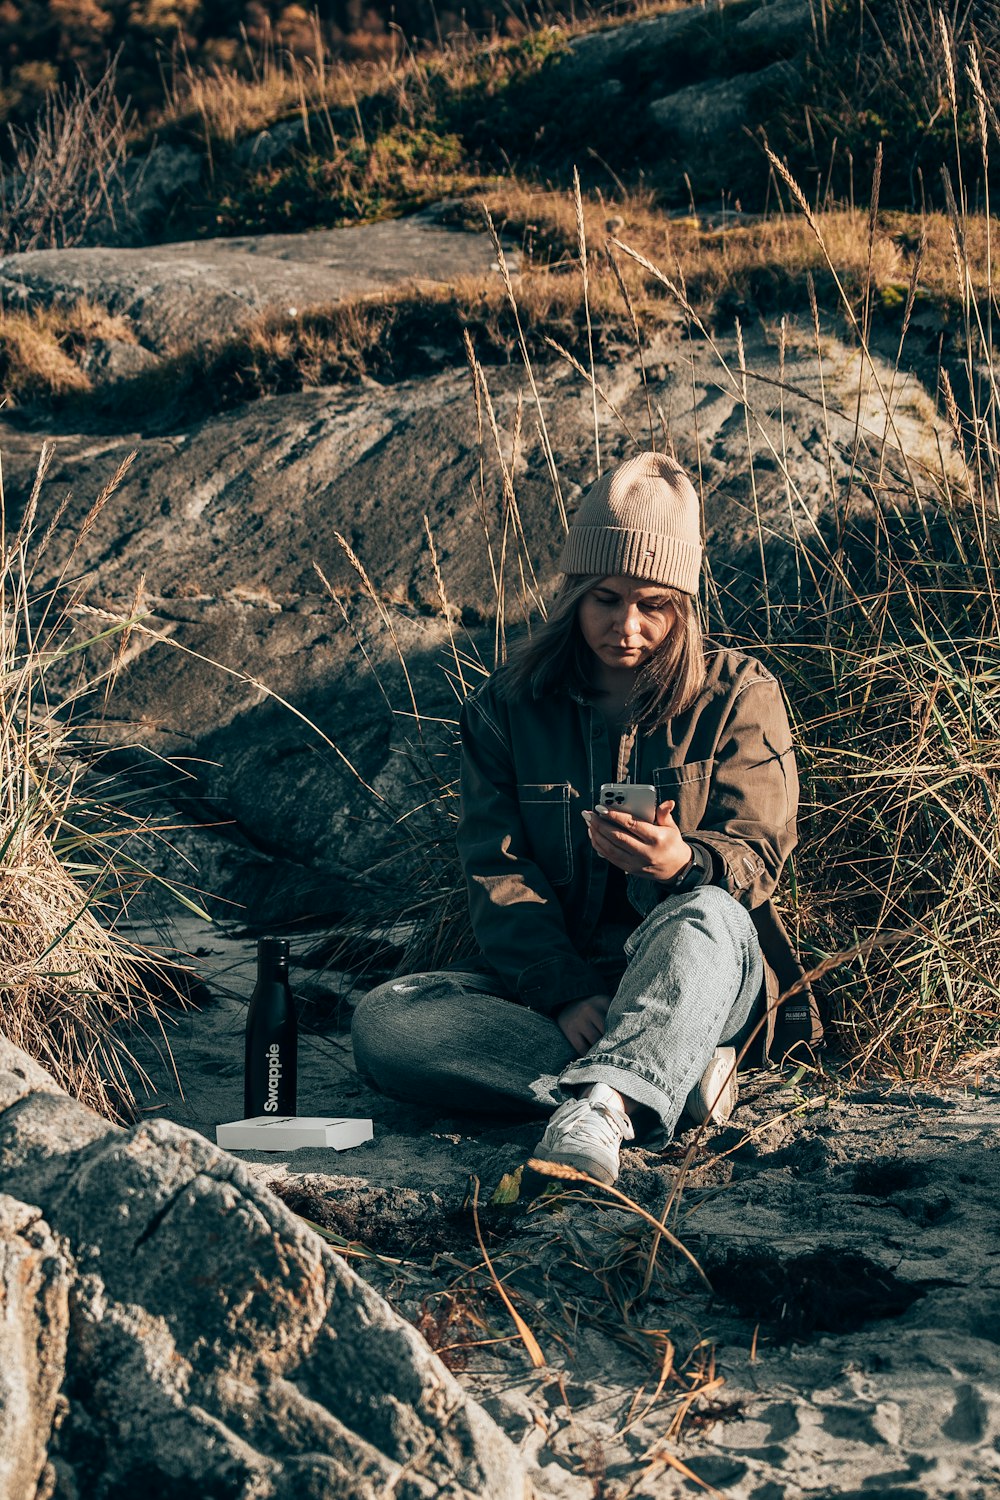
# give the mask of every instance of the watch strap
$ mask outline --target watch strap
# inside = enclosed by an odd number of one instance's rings
[[[668,892],[683,893],[697,888],[704,884],[710,883],[713,873],[710,854],[700,845],[692,842],[691,846],[692,854],[687,864],[667,885]]]

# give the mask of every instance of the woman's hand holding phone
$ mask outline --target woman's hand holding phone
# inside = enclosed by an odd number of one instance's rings
[[[585,1055],[589,1048],[604,1035],[606,1015],[611,1003],[611,997],[600,994],[584,998],[563,1007],[556,1016],[557,1023],[571,1045],[579,1056]]]
[[[674,801],[663,801],[656,807],[654,823],[643,822],[626,813],[597,806],[587,820],[590,839],[595,852],[626,873],[665,882],[673,879],[690,863],[692,852],[673,819]]]

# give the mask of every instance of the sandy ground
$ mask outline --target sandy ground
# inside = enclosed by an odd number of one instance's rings
[[[369,1093],[352,1072],[349,1037],[328,1019],[339,1010],[337,977],[294,968],[293,986],[326,1021],[300,1034],[299,1111],[373,1117],[374,1141],[347,1152],[238,1153],[256,1177],[349,1243],[354,1266],[412,1321],[522,1449],[538,1496],[587,1500],[710,1492],[747,1500],[837,1496],[871,1500],[995,1500],[1000,1480],[1000,1071],[973,1073],[909,1091],[890,1084],[850,1090],[751,1074],[732,1122],[722,1129],[682,1135],[662,1156],[628,1149],[619,1186],[633,1206],[581,1195],[503,1208],[488,1201],[530,1152],[540,1128],[413,1111]],[[212,1005],[179,1017],[168,1033],[184,1096],[172,1088],[160,1047],[139,1038],[135,1048],[159,1089],[141,1105],[214,1138],[216,1123],[241,1116],[243,1031],[254,966],[253,944],[184,924],[175,938],[212,986]],[[545,1360],[535,1367],[483,1259],[470,1203],[476,1190],[484,1248]],[[662,1241],[651,1264],[653,1233],[641,1212],[658,1217],[673,1196],[669,1224],[712,1284],[710,1292],[683,1256]]]

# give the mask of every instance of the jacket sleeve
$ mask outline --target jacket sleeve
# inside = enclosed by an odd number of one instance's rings
[[[550,1014],[577,999],[605,991],[606,985],[598,971],[578,954],[569,937],[558,898],[541,868],[531,856],[522,819],[515,766],[504,726],[479,693],[465,702],[461,715],[461,806],[457,832],[458,849],[465,877],[473,931],[486,960],[531,1009]]]
[[[797,843],[798,780],[788,719],[779,683],[767,674],[750,678],[738,692],[717,743],[706,810],[691,839],[711,851],[716,869],[715,881],[746,906],[756,908],[772,895],[783,864]]]

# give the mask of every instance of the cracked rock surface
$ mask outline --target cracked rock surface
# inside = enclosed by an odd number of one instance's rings
[[[0,1495],[5,1500],[103,1500],[140,1494],[280,1500],[469,1497],[521,1500],[525,1492],[522,1465],[509,1441],[407,1324],[307,1227],[237,1162],[200,1136],[162,1118],[125,1131],[111,1126],[58,1090],[49,1075],[0,1038],[0,1290]]]

